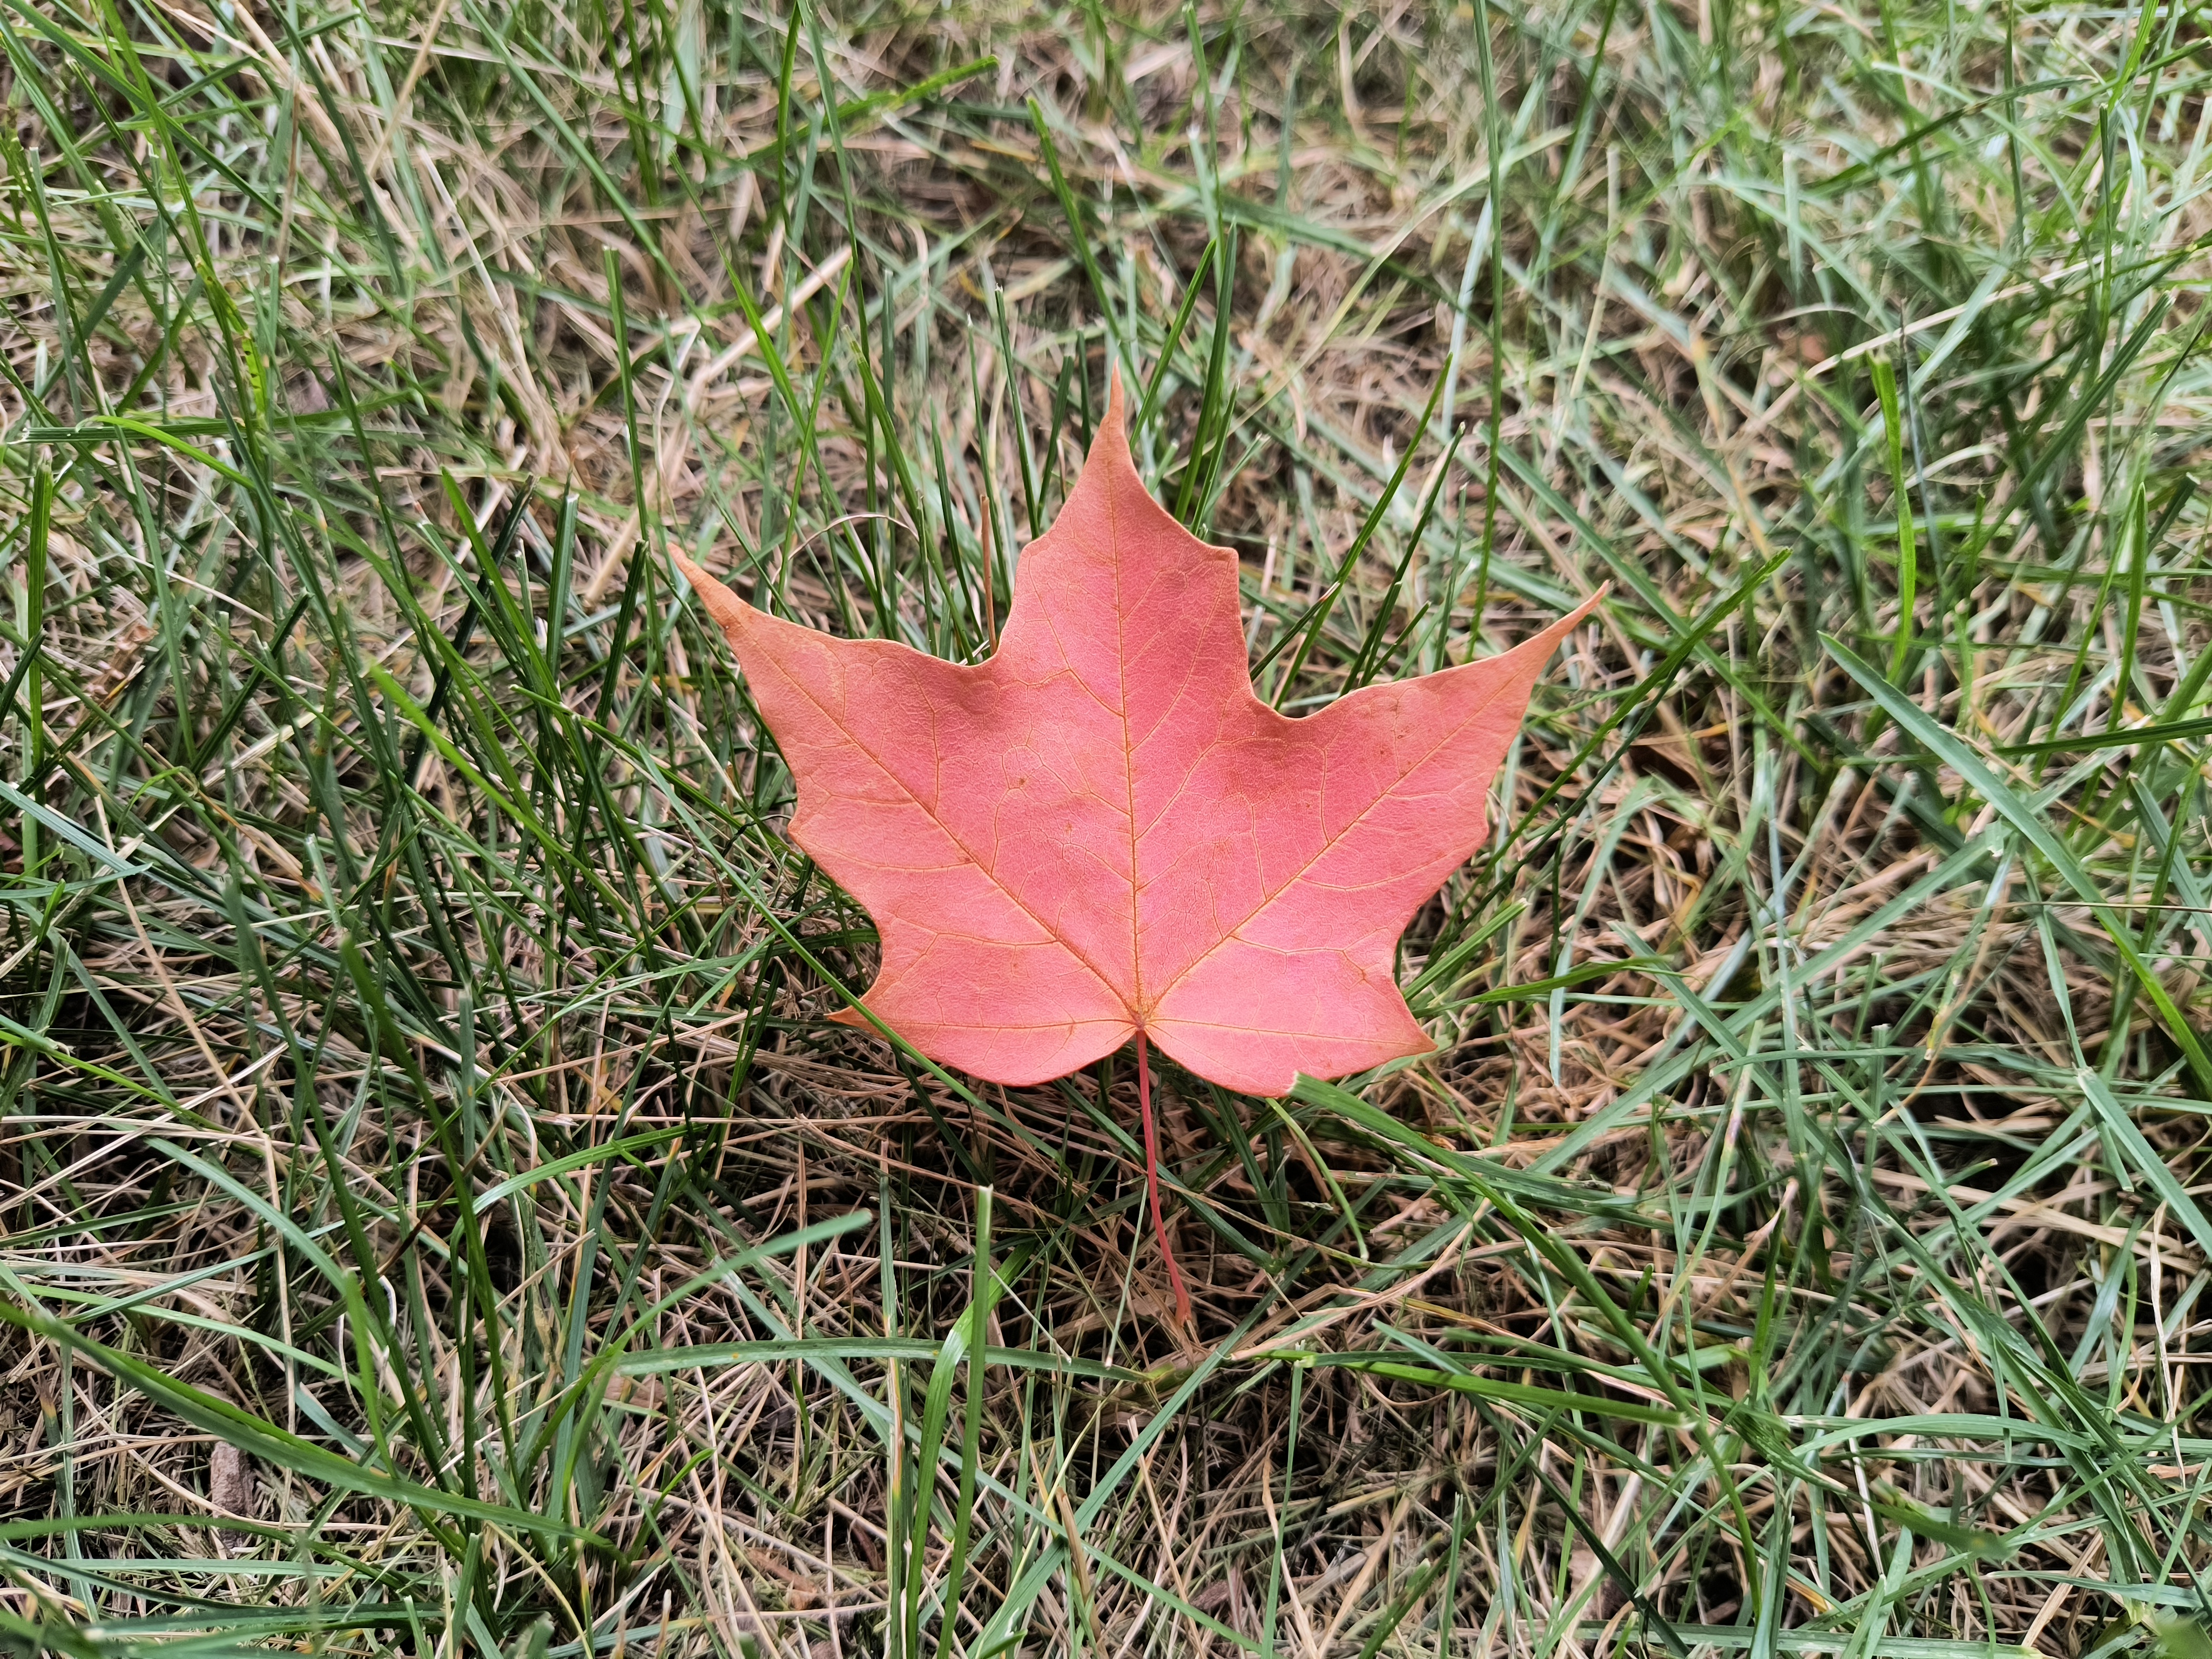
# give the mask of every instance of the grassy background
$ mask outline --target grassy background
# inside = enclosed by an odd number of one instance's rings
[[[2195,12],[1972,0],[1489,0],[1474,6],[751,9],[740,0],[6,0],[0,485],[5,854],[0,1050],[0,1640],[80,1656],[277,1645],[368,1656],[1200,1654],[2083,1656],[2180,1639],[2207,1557],[2205,1115],[2207,625],[2206,49]],[[1261,1103],[1165,1076],[1170,1203],[1200,1328],[1180,1341],[1143,1219],[1127,1064],[1026,1092],[975,1087],[824,1020],[871,966],[867,922],[778,837],[790,782],[665,551],[678,545],[813,624],[973,657],[1005,611],[1015,554],[1054,512],[1115,363],[1146,395],[1138,459],[1186,521],[1240,550],[1261,689],[1289,708],[1503,647],[1605,580],[1614,594],[1553,668],[1502,781],[1495,840],[1408,933],[1401,977],[1443,1048],[1433,1060]]]

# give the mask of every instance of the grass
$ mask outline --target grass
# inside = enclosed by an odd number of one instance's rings
[[[0,1638],[81,1658],[278,1648],[368,1656],[1358,1655],[1983,1659],[2201,1647],[2209,1483],[2206,743],[2212,736],[2206,44],[2193,9],[1523,0],[1443,9],[875,7],[770,14],[720,1],[7,0],[0,409],[0,755],[8,819],[0,957]],[[1199,1317],[1182,1341],[1148,1233],[1127,1059],[1032,1091],[979,1086],[826,1019],[870,971],[870,926],[779,836],[790,781],[665,553],[678,546],[809,623],[969,659],[989,648],[1020,546],[1051,520],[1117,365],[1139,397],[1138,459],[1181,518],[1241,550],[1261,690],[1286,709],[1504,647],[1605,580],[1613,594],[1553,667],[1501,781],[1493,845],[1415,923],[1401,977],[1443,1048],[1431,1060],[1253,1102],[1162,1068],[1170,1218]]]

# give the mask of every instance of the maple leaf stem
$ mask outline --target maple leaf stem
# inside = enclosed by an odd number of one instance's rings
[[[1146,1158],[1146,1178],[1152,1218],[1176,1299],[1177,1322],[1187,1328],[1192,1322],[1192,1307],[1165,1229],[1158,1177],[1158,1160],[1157,1139],[1152,1104],[1147,1047],[1142,1030],[1136,1033],[1135,1042],[1141,1121]]]

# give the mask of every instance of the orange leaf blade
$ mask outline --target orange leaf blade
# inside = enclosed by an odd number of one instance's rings
[[[1488,788],[1550,652],[1596,600],[1501,657],[1349,696],[1309,720],[1285,718],[1252,695],[1233,553],[1191,538],[1146,491],[1127,451],[1119,385],[1060,517],[1020,558],[1013,605],[995,654],[975,667],[945,663],[890,641],[841,640],[764,616],[678,553],[678,562],[724,631],[799,787],[791,836],[869,911],[882,934],[883,965],[864,1001],[877,1017],[932,1060],[1007,1085],[1036,1083],[1080,1068],[1141,1032],[1196,1074],[1247,1094],[1285,1094],[1299,1071],[1330,1078],[1429,1048],[1391,975],[1396,940],[1414,912],[1482,842]]]

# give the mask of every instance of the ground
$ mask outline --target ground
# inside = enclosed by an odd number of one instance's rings
[[[1453,8],[748,8],[742,0],[16,0],[0,15],[6,137],[0,236],[1,799],[0,1636],[76,1656],[281,1648],[368,1656],[1206,1654],[2067,1656],[2202,1648],[2208,1333],[2205,712],[2209,51],[2194,11],[1851,0],[1494,0]],[[1434,1057],[1258,1101],[1162,1069],[1163,1176],[1195,1323],[1181,1330],[1148,1225],[1130,1057],[1036,1089],[988,1087],[829,1018],[872,970],[873,927],[784,839],[792,784],[672,549],[812,625],[975,660],[1006,612],[1013,562],[1058,508],[1117,366],[1130,378],[1139,470],[1186,525],[1237,552],[1258,687],[1286,710],[1503,650],[1610,582],[1550,668],[1498,780],[1490,845],[1414,919],[1398,966]]]

